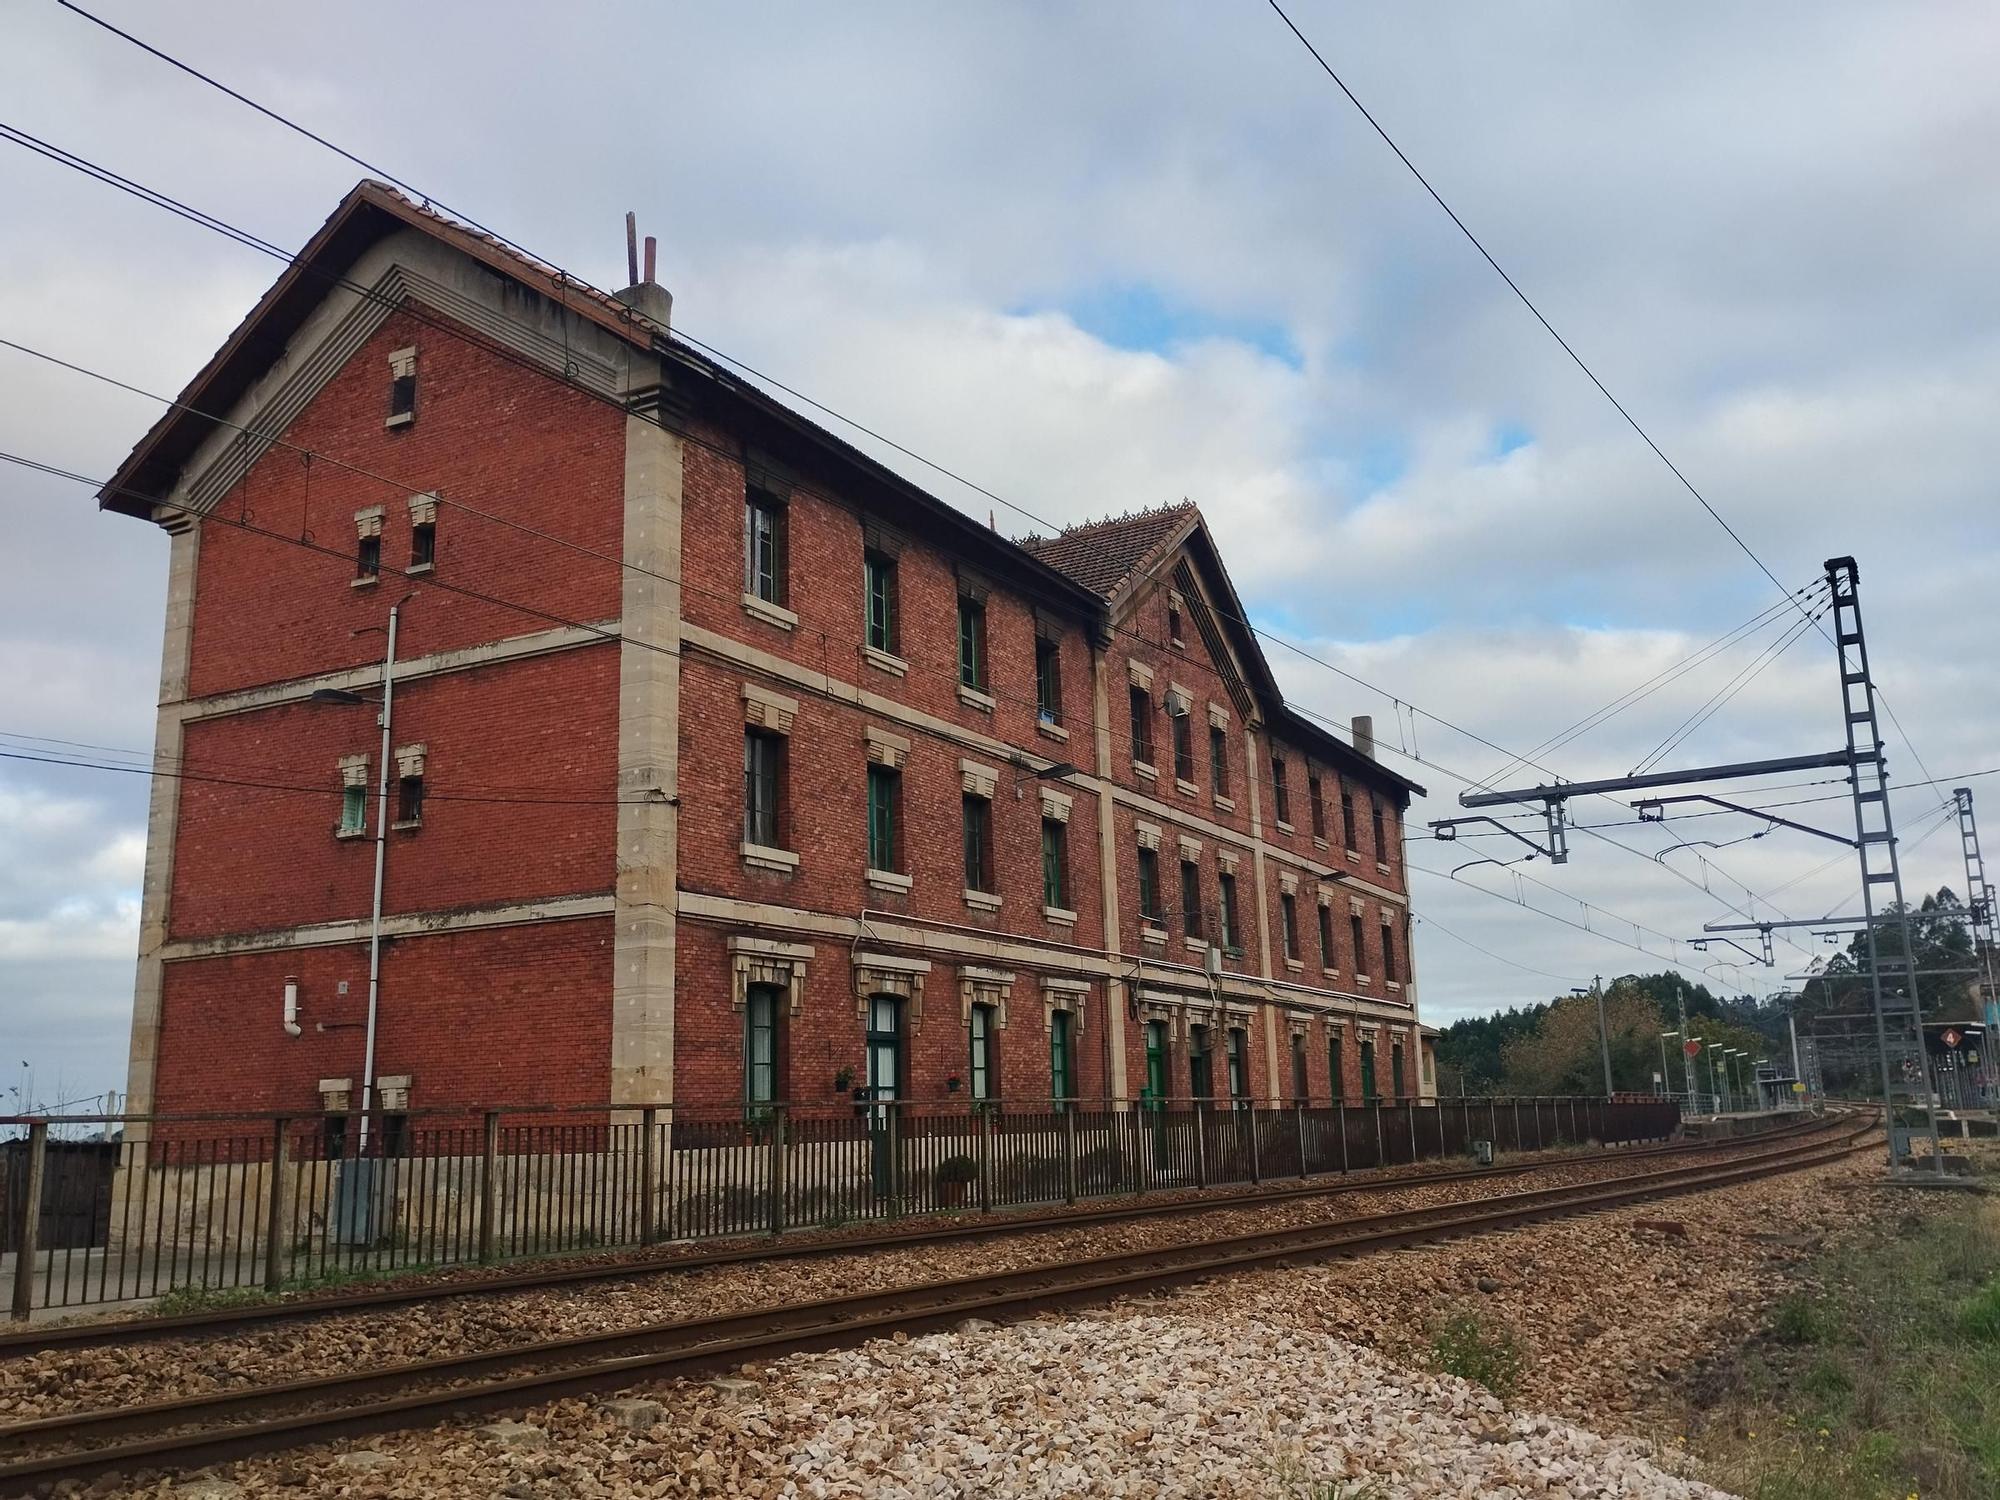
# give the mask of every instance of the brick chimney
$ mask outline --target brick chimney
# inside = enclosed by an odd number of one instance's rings
[[[1356,715],[1352,721],[1352,739],[1354,748],[1360,753],[1372,760],[1376,758],[1375,742],[1372,715]]]

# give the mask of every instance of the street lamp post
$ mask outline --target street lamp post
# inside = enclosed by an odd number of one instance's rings
[[[1668,1052],[1665,1040],[1669,1037],[1680,1037],[1679,1030],[1665,1030],[1660,1033],[1662,1064],[1660,1076],[1661,1082],[1661,1091],[1664,1096],[1672,1093],[1670,1080]]]
[[[1605,1095],[1608,1101],[1614,1092],[1608,1040],[1608,1031],[1601,976],[1594,976],[1593,984],[1588,990],[1578,987],[1572,989],[1573,995],[1594,997],[1597,1013]]]

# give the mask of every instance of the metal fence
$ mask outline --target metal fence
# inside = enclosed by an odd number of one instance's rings
[[[1502,1152],[1665,1139],[1678,1127],[1679,1109],[1668,1100],[1482,1099],[1354,1104],[1310,1100],[1272,1109],[1212,1100],[866,1102],[849,1106],[506,1108],[435,1115],[21,1118],[1,1121],[0,1284],[11,1284],[13,1313],[192,1293],[247,1295],[431,1268],[725,1236],[772,1234],[940,1212],[995,1210],[1352,1171],[1462,1155],[1480,1139]]]

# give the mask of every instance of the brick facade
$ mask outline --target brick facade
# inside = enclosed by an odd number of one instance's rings
[[[422,775],[422,813],[387,831],[377,1076],[408,1075],[413,1107],[613,1100],[730,1108],[745,1100],[754,1025],[770,1025],[772,1097],[825,1104],[870,1081],[870,997],[894,998],[905,1097],[969,1095],[971,1008],[991,1006],[990,1092],[1046,1101],[1062,1034],[1071,1095],[1136,1096],[1146,1087],[1148,1022],[1166,1023],[1169,1095],[1190,1091],[1194,1039],[1211,1038],[1213,1092],[1228,1095],[1233,1030],[1247,1098],[1290,1101],[1299,1034],[1311,1096],[1362,1093],[1361,1041],[1377,1045],[1376,1088],[1391,1091],[1391,1042],[1406,1049],[1405,1094],[1422,1092],[1400,824],[1412,785],[1285,708],[1197,511],[1188,505],[1016,545],[962,517],[707,364],[656,326],[575,293],[557,307],[532,267],[377,188],[363,186],[301,255],[401,274],[408,299],[387,313],[331,308],[287,278],[189,389],[187,403],[285,436],[244,463],[188,416],[163,421],[125,464],[105,502],[176,533],[160,743],[189,774],[156,788],[130,1084],[136,1109],[318,1109],[323,1081],[361,1077],[379,746],[375,713],[314,692],[377,693],[388,606],[400,605],[391,773]],[[756,734],[777,768],[774,832],[755,839],[746,809],[746,735]],[[746,572],[746,496],[777,514],[776,589]],[[894,625],[886,643],[869,641],[864,557],[893,568]],[[1208,971],[1226,879],[1235,883],[1234,931]],[[961,600],[977,635],[977,682],[961,681]],[[1133,756],[1133,692],[1145,694],[1151,761]],[[987,830],[985,868],[967,873],[967,816]],[[670,897],[644,884],[646,849],[664,849]],[[1060,901],[1045,890],[1044,837],[1061,850]],[[870,775],[889,819],[870,859]],[[297,983],[299,1036],[280,1025],[286,981]],[[1158,888],[1141,902],[1141,849],[1158,859]],[[412,414],[391,385],[415,352]],[[1354,798],[1356,842],[1346,843],[1341,793]],[[1285,954],[1285,901],[1296,911],[1296,955]],[[1343,1077],[1330,1077],[1328,1038],[1338,1032]],[[1398,969],[1382,972],[1385,917]],[[1272,757],[1286,766],[1283,822]],[[670,685],[657,712],[641,689]]]

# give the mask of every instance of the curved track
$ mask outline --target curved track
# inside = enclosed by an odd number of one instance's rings
[[[564,1396],[716,1370],[891,1333],[930,1331],[972,1317],[1013,1318],[1072,1303],[1095,1302],[1239,1271],[1498,1230],[1549,1218],[1595,1212],[1832,1163],[1858,1150],[1874,1126],[1862,1122],[1827,1140],[1790,1141],[1722,1163],[1701,1162],[1581,1184],[1495,1195],[1447,1205],[1105,1255],[990,1275],[965,1277],[575,1337],[236,1391],[48,1417],[0,1428],[0,1450],[33,1454],[0,1465],[0,1493],[13,1494],[118,1470],[184,1468],[341,1437],[421,1425],[454,1416],[529,1406]]]

